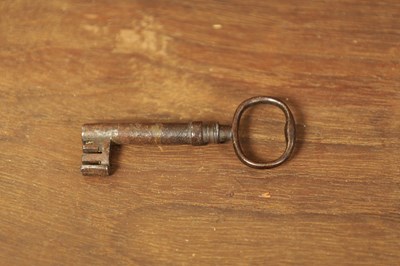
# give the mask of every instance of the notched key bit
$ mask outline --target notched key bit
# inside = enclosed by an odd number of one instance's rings
[[[99,138],[91,138],[96,140],[96,141],[88,139],[84,136],[84,129],[82,133],[83,146],[83,150],[81,171],[83,175],[110,175],[110,149],[111,143],[110,139],[104,138],[99,137]],[[88,126],[85,124],[84,128]]]
[[[275,167],[281,164],[289,158],[294,148],[295,138],[295,122],[292,113],[286,104],[275,98],[262,96],[258,96],[249,99],[240,104],[236,111],[233,119],[232,126],[220,125],[216,122],[209,123],[205,123],[197,121],[188,123],[108,123],[86,124],[82,126],[82,134],[83,150],[81,171],[83,175],[110,175],[110,151],[112,144],[122,145],[127,144],[134,144],[141,145],[145,144],[162,145],[181,145],[183,144],[197,146],[211,143],[218,144],[225,143],[232,139],[234,149],[239,159],[246,165],[254,168],[263,169]],[[269,162],[255,162],[246,157],[243,152],[239,139],[239,128],[241,116],[247,108],[259,103],[270,104],[278,107],[284,112],[286,119],[285,129],[286,149],[284,153],[276,160]]]

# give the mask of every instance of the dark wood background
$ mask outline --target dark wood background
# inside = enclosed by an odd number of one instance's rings
[[[347,264],[396,265],[400,259],[400,5],[398,0],[386,1],[260,1],[17,1],[0,2],[0,260],[2,265],[112,265],[116,264],[173,265],[210,264],[214,265]],[[229,124],[237,104],[254,95],[267,95],[281,98],[292,108],[297,122],[298,140],[295,154],[289,162],[275,169],[262,171],[248,168],[238,161],[230,144],[200,147],[174,146],[153,147],[125,146],[115,149],[112,160],[115,172],[111,177],[83,177],[79,171],[81,156],[81,124],[89,122],[118,120],[166,122],[170,121],[213,120]],[[283,116],[276,108],[259,106],[246,114],[242,135],[247,153],[256,158],[273,159],[284,149]]]

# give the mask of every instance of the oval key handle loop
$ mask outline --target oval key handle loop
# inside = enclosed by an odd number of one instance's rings
[[[232,125],[232,132],[233,146],[236,153],[239,159],[245,164],[250,167],[260,169],[266,169],[275,167],[280,165],[285,162],[289,158],[292,153],[294,149],[295,140],[296,136],[295,127],[295,121],[291,112],[287,105],[283,102],[275,98],[263,96],[258,96],[246,100],[239,105],[234,115]],[[267,162],[255,162],[250,159],[244,154],[240,141],[239,134],[240,122],[242,115],[244,111],[253,106],[258,104],[270,104],[278,107],[284,112],[286,119],[285,127],[284,132],[285,132],[286,148],[284,152],[280,157],[275,160]]]

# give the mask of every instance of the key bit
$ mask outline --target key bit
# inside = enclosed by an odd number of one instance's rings
[[[238,107],[233,118],[232,126],[225,125],[221,125],[217,122],[205,123],[198,121],[187,123],[108,123],[86,124],[82,126],[82,134],[83,150],[81,171],[83,175],[110,175],[110,150],[113,145],[135,144],[138,145],[191,145],[196,146],[210,144],[221,144],[232,140],[234,149],[239,159],[246,165],[253,168],[262,169],[274,168],[287,160],[293,152],[295,140],[295,122],[292,113],[286,104],[275,98],[263,96],[257,96],[249,99],[241,103]],[[275,105],[280,108],[284,113],[286,118],[285,129],[286,148],[283,154],[276,160],[269,162],[255,162],[245,156],[240,142],[239,133],[240,119],[245,110],[253,105],[262,103]]]

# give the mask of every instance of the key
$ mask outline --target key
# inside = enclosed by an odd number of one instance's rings
[[[232,140],[234,151],[241,162],[250,167],[258,169],[269,169],[280,165],[288,160],[294,149],[296,137],[295,125],[295,121],[289,107],[283,102],[275,98],[263,96],[258,96],[246,100],[239,105],[233,117],[232,125],[221,125],[216,122],[212,122],[206,123],[198,121],[187,123],[108,123],[86,124],[82,126],[82,136],[83,150],[81,172],[84,175],[96,175],[103,176],[110,175],[110,150],[113,145],[123,145],[127,144],[146,145],[191,145],[196,146],[210,144],[223,144]],[[279,107],[285,115],[286,122],[284,131],[286,143],[286,148],[282,155],[275,160],[267,162],[256,162],[247,157],[244,153],[240,141],[239,133],[241,117],[245,110],[257,104],[270,104]]]

